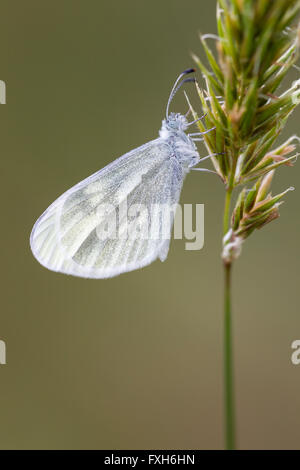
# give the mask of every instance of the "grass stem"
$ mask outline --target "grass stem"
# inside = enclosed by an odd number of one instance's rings
[[[225,441],[227,450],[231,450],[235,449],[235,417],[233,375],[232,329],[231,304],[231,275],[232,263],[224,263],[225,274],[224,319],[224,388],[225,410]]]

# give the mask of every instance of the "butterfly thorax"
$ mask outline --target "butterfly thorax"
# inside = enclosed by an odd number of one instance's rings
[[[184,115],[171,113],[169,117],[163,120],[161,129],[159,133],[161,139],[165,141],[170,147],[173,155],[183,167],[186,172],[188,172],[190,168],[198,164],[200,157],[196,147],[191,138],[185,133],[188,128],[188,122]]]

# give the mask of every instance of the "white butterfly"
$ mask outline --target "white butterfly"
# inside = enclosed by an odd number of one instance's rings
[[[82,277],[93,278],[106,278],[146,266],[159,257],[163,262],[168,255],[173,216],[167,229],[168,237],[111,236],[111,230],[106,228],[114,217],[113,210],[126,202],[129,211],[134,204],[139,204],[150,211],[144,220],[149,224],[149,233],[160,233],[167,221],[151,217],[150,207],[157,205],[172,207],[178,203],[184,179],[189,170],[199,163],[200,159],[194,140],[199,140],[200,133],[194,134],[184,133],[192,123],[188,123],[186,117],[180,114],[168,113],[170,103],[179,87],[189,79],[184,80],[177,86],[182,77],[195,69],[188,69],[178,77],[171,92],[167,107],[166,118],[163,122],[158,138],[124,155],[70,189],[58,198],[40,217],[36,222],[31,233],[30,242],[33,254],[42,265],[51,270]],[[114,225],[119,235],[125,232],[125,227],[128,222],[119,212]],[[100,213],[99,207],[113,208]],[[137,220],[133,220],[133,226],[137,226]]]

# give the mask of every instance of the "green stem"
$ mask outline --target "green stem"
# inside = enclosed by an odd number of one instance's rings
[[[225,235],[227,232],[229,228],[229,222],[230,210],[230,206],[232,194],[232,188],[228,188],[226,192],[225,205],[224,211],[223,226],[223,234]]]
[[[233,379],[233,365],[232,342],[232,331],[231,308],[231,263],[224,263],[225,273],[225,285],[224,308],[224,371],[225,415],[225,429],[226,449],[231,450],[235,449],[235,421],[234,402]]]
[[[225,284],[224,289],[224,394],[225,416],[225,435],[226,449],[231,450],[235,449],[235,419],[234,404],[233,381],[233,365],[232,342],[231,297],[231,268],[232,264],[227,261],[224,265]],[[226,192],[224,215],[224,236],[229,229],[229,225],[230,208],[232,193],[232,186],[230,185]]]

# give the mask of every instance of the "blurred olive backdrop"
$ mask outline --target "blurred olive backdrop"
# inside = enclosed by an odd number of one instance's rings
[[[216,176],[194,172],[187,177],[182,196],[182,203],[205,203],[205,248],[199,252],[185,251],[183,242],[173,240],[167,262],[158,262],[144,269],[107,280],[86,280],[53,273],[40,266],[29,251],[29,236],[34,221],[54,199],[71,186],[127,151],[157,136],[172,83],[180,71],[192,65],[190,50],[200,54],[198,32],[215,32],[215,2],[204,0],[125,1],[79,0],[29,0],[25,2],[2,0],[0,21],[1,79],[7,83],[7,104],[1,106],[1,187],[2,225],[0,338],[7,344],[7,365],[0,366],[0,448],[192,449],[223,448],[222,345],[222,267],[220,257],[221,228],[224,188]],[[288,194],[279,220],[253,235],[244,246],[243,254],[234,269],[234,324],[238,442],[240,448],[300,448],[300,367],[291,364],[291,342],[300,337],[299,296],[299,164],[293,168],[282,168],[275,177],[274,190],[278,191],[292,185],[298,187],[298,191]],[[299,113],[295,112],[284,136],[299,132]],[[173,108],[183,113],[187,108],[182,96],[173,102]],[[297,70],[289,78],[297,79]]]

